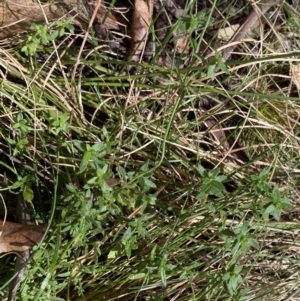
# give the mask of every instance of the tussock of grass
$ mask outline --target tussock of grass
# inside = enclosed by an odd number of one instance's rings
[[[292,23],[294,11],[284,16],[285,5],[275,8],[263,37],[254,32],[252,41],[242,44],[228,65],[229,75],[222,71],[212,80],[208,70],[215,61],[201,60],[195,50],[207,45],[207,56],[217,37],[209,35],[200,28],[197,35],[189,34],[194,47],[189,55],[189,64],[183,68],[168,69],[156,66],[153,62],[141,63],[136,73],[129,76],[122,71],[127,63],[120,58],[95,48],[91,37],[81,55],[80,65],[74,67],[77,58],[76,45],[79,34],[67,33],[52,45],[40,49],[37,55],[28,58],[20,50],[23,44],[2,49],[0,58],[1,136],[1,148],[25,164],[12,163],[6,155],[1,156],[2,190],[11,190],[15,182],[21,182],[15,192],[31,188],[35,196],[33,201],[36,221],[53,223],[44,242],[34,248],[18,296],[19,300],[293,300],[299,299],[298,245],[299,221],[298,215],[299,175],[299,97],[298,92],[288,73],[288,63],[297,63],[296,49],[292,49],[280,40],[288,32],[297,41],[297,24]],[[217,141],[212,133],[218,131],[218,127],[208,128],[204,123],[212,117],[233,140],[238,140],[240,149],[249,158],[245,163],[233,156],[236,149],[226,149],[226,141]],[[13,274],[13,254],[1,259],[1,296],[5,299],[9,279]],[[203,28],[212,26],[209,9]],[[217,23],[227,27],[232,18],[223,13],[227,23]],[[163,44],[168,45],[173,36],[169,35]],[[210,103],[204,110],[201,103]],[[194,11],[194,4],[186,9]],[[112,179],[118,179],[111,187]]]

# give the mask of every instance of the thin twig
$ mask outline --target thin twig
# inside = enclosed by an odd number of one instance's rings
[[[266,2],[262,4],[256,5],[255,3],[251,12],[245,21],[242,25],[236,32],[230,40],[228,44],[229,45],[231,45],[227,48],[226,48],[223,54],[223,58],[226,62],[229,59],[232,53],[235,49],[239,43],[236,42],[238,42],[244,38],[254,27],[261,17],[262,16],[272,7],[280,2],[279,0],[271,0]]]
[[[6,156],[11,161],[15,163],[19,164],[25,168],[26,169],[37,174],[40,177],[50,182],[50,183],[54,183],[54,180],[48,176],[47,176],[36,170],[32,167],[23,162],[16,158],[11,155],[5,151],[1,148],[0,149],[0,154],[2,154]],[[1,142],[0,144],[1,146]]]

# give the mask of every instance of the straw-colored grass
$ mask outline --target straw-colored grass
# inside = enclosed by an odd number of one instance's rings
[[[189,64],[177,68],[175,58],[173,69],[156,66],[154,60],[140,63],[135,74],[128,75],[124,70],[128,62],[96,45],[94,38],[90,36],[80,56],[80,64],[75,66],[82,33],[67,33],[46,46],[40,45],[37,54],[27,57],[21,50],[26,40],[3,46],[0,53],[0,75],[1,149],[25,164],[12,163],[6,155],[0,157],[3,190],[10,190],[15,181],[23,182],[16,192],[30,187],[34,193],[35,220],[52,224],[45,240],[33,249],[18,295],[18,300],[177,300],[299,300],[299,171],[299,119],[300,113],[297,74],[290,74],[291,66],[299,64],[298,27],[294,10],[287,13],[284,3],[268,14],[266,28],[252,32],[250,38],[239,46],[227,65],[228,71],[220,69],[214,75],[211,66],[222,67],[220,58],[200,60],[218,46],[217,34],[206,34],[213,24],[212,11],[219,9],[216,0],[203,24],[189,33],[190,45],[189,54],[180,54]],[[4,301],[13,273],[14,254],[1,258],[0,295]],[[224,12],[223,19],[212,28],[216,31],[229,25],[233,16]],[[192,1],[186,8],[187,13],[196,12],[196,3]],[[217,136],[220,131],[227,134],[225,141],[218,141]],[[228,145],[229,138],[240,143],[238,148]],[[172,39],[171,33],[161,45],[167,47]],[[243,153],[247,160],[235,158],[237,152]],[[178,22],[188,22],[180,17],[173,26],[179,28]],[[214,126],[207,126],[212,118]]]

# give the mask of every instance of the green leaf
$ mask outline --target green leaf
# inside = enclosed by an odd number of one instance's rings
[[[206,184],[201,187],[201,190],[209,195],[214,195],[213,190],[210,184],[210,183]]]
[[[135,274],[129,275],[128,279],[131,280],[135,280],[142,279],[146,277],[146,273],[137,273],[139,274]]]
[[[203,191],[202,191],[198,194],[197,193],[196,199],[197,197],[197,200],[203,201],[207,201],[206,200],[208,196],[208,194]]]
[[[10,187],[10,189],[15,189],[20,187],[24,184],[22,182],[18,181],[14,182]]]
[[[93,177],[87,181],[87,183],[89,186],[93,186],[96,182],[97,184],[98,177]]]
[[[280,205],[282,209],[290,209],[294,207],[290,202],[288,199],[281,199]]]
[[[207,75],[209,77],[213,80],[215,79],[215,70],[216,66],[217,65],[213,64],[208,66]]]
[[[241,274],[239,273],[243,270],[243,266],[237,266],[234,270],[234,274],[237,274],[235,275],[239,274]]]
[[[156,184],[149,179],[144,177],[144,182],[145,186],[149,187],[150,188],[156,188],[157,187]]]
[[[68,23],[66,23],[65,25],[65,29],[66,27],[68,29],[70,33],[74,34],[74,26],[72,24]],[[70,20],[67,21],[70,22]]]
[[[128,258],[128,260],[131,256],[132,250],[133,250],[137,249],[136,238],[134,235],[133,237],[132,237],[127,241],[122,241],[125,246],[125,251],[126,255]]]
[[[215,181],[222,182],[224,182],[227,178],[227,176],[225,175],[220,175],[215,177]]]
[[[65,31],[64,27],[63,29],[62,27],[59,31],[59,35],[60,37],[64,35]]]
[[[155,260],[156,256],[157,245],[155,245],[152,249],[150,255],[150,260],[153,261]]]
[[[206,178],[208,175],[207,171],[206,171],[202,165],[198,165],[197,169],[200,175],[204,178]]]
[[[225,64],[223,60],[224,59],[219,59],[217,62],[219,67],[220,67],[221,70],[227,74],[231,73],[229,71],[229,70]]]
[[[220,233],[221,236],[230,237],[235,237],[236,235],[233,231],[226,229],[224,231],[223,229]]]
[[[145,161],[147,162],[143,164],[141,168],[141,171],[144,172],[148,171],[149,169],[149,161]]]
[[[80,140],[72,140],[72,142],[76,149],[82,152],[85,152],[87,150],[86,145],[85,143]]]
[[[167,284],[166,279],[166,272],[165,267],[160,267],[159,270],[159,272],[162,283],[162,284],[165,288]]]
[[[220,169],[219,168],[215,168],[210,174],[210,177],[215,179],[218,175],[220,173]]]
[[[271,203],[269,203],[262,209],[262,213],[267,214],[268,214],[272,213],[275,209],[275,208],[274,204],[270,202]]]
[[[280,220],[281,212],[281,208],[275,208],[273,212],[271,214],[277,222],[278,221]]]
[[[110,251],[107,257],[109,259],[115,259],[118,255],[118,251],[116,250],[112,250],[114,249],[110,250]]]
[[[217,190],[221,192],[225,191],[225,188],[223,184],[217,181],[213,180],[211,183],[211,186]]]
[[[74,193],[76,192],[76,188],[72,185],[70,184],[66,184],[66,187],[69,192]]]
[[[249,241],[249,245],[254,248],[258,249],[259,247],[259,246],[256,240],[251,238]]]
[[[213,195],[218,197],[219,198],[223,198],[224,196],[224,194],[218,189],[212,186],[211,185],[211,190],[209,192],[210,195]]]
[[[191,31],[195,30],[198,26],[199,22],[197,16],[198,15],[194,15],[194,17],[193,15],[190,21],[190,23],[189,30]]]
[[[26,186],[25,186],[23,191],[23,195],[24,199],[28,202],[32,202],[33,198],[34,198],[34,194],[32,189],[30,187]]]
[[[52,41],[56,39],[58,35],[58,31],[56,30],[51,34],[50,38]]]
[[[133,230],[130,226],[129,226],[125,232],[122,238],[122,241],[128,241],[132,236],[134,231]]]
[[[105,147],[105,146],[104,142],[98,142],[96,143],[92,146],[92,149],[97,153],[104,149]]]
[[[90,151],[88,151],[84,153],[83,158],[80,165],[79,172],[79,173],[83,173],[86,170],[89,163],[89,159],[90,160],[92,156],[92,152]]]
[[[112,187],[109,186],[103,178],[98,178],[98,182],[100,186],[103,193],[107,193],[111,191],[112,191]]]

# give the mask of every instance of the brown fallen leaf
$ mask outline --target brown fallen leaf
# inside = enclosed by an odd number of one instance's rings
[[[153,9],[153,0],[135,0],[133,13],[132,17],[131,32],[131,44],[129,49],[126,55],[126,59],[135,62],[139,61],[145,48],[145,45],[147,41],[148,33],[152,15]]]
[[[108,178],[106,179],[105,180],[106,184],[111,187],[118,185],[120,182],[120,180],[118,179],[112,178]]]
[[[37,226],[34,224],[30,209],[29,203],[24,199],[23,194],[16,195],[16,207],[15,211],[17,219],[19,224],[12,223],[0,221],[0,225],[3,229],[0,228],[0,252],[8,251],[15,250],[17,244],[18,250],[22,247],[27,249],[22,251],[17,251],[18,255],[16,260],[14,273],[14,277],[10,284],[9,289],[9,293],[7,301],[14,301],[19,287],[23,277],[26,268],[26,264],[29,258],[30,254],[30,247],[39,242],[41,239],[46,229],[46,225]],[[14,242],[9,243],[10,235],[13,237],[16,236],[14,231],[23,237],[20,241]],[[8,240],[4,237],[9,234]],[[21,241],[25,239],[25,245]],[[36,234],[32,235],[32,230]],[[17,228],[21,228],[20,232]],[[26,243],[27,239],[29,242]]]
[[[9,252],[21,252],[27,250],[40,242],[47,228],[47,224],[41,225],[27,225],[21,224],[0,220],[0,253]]]

